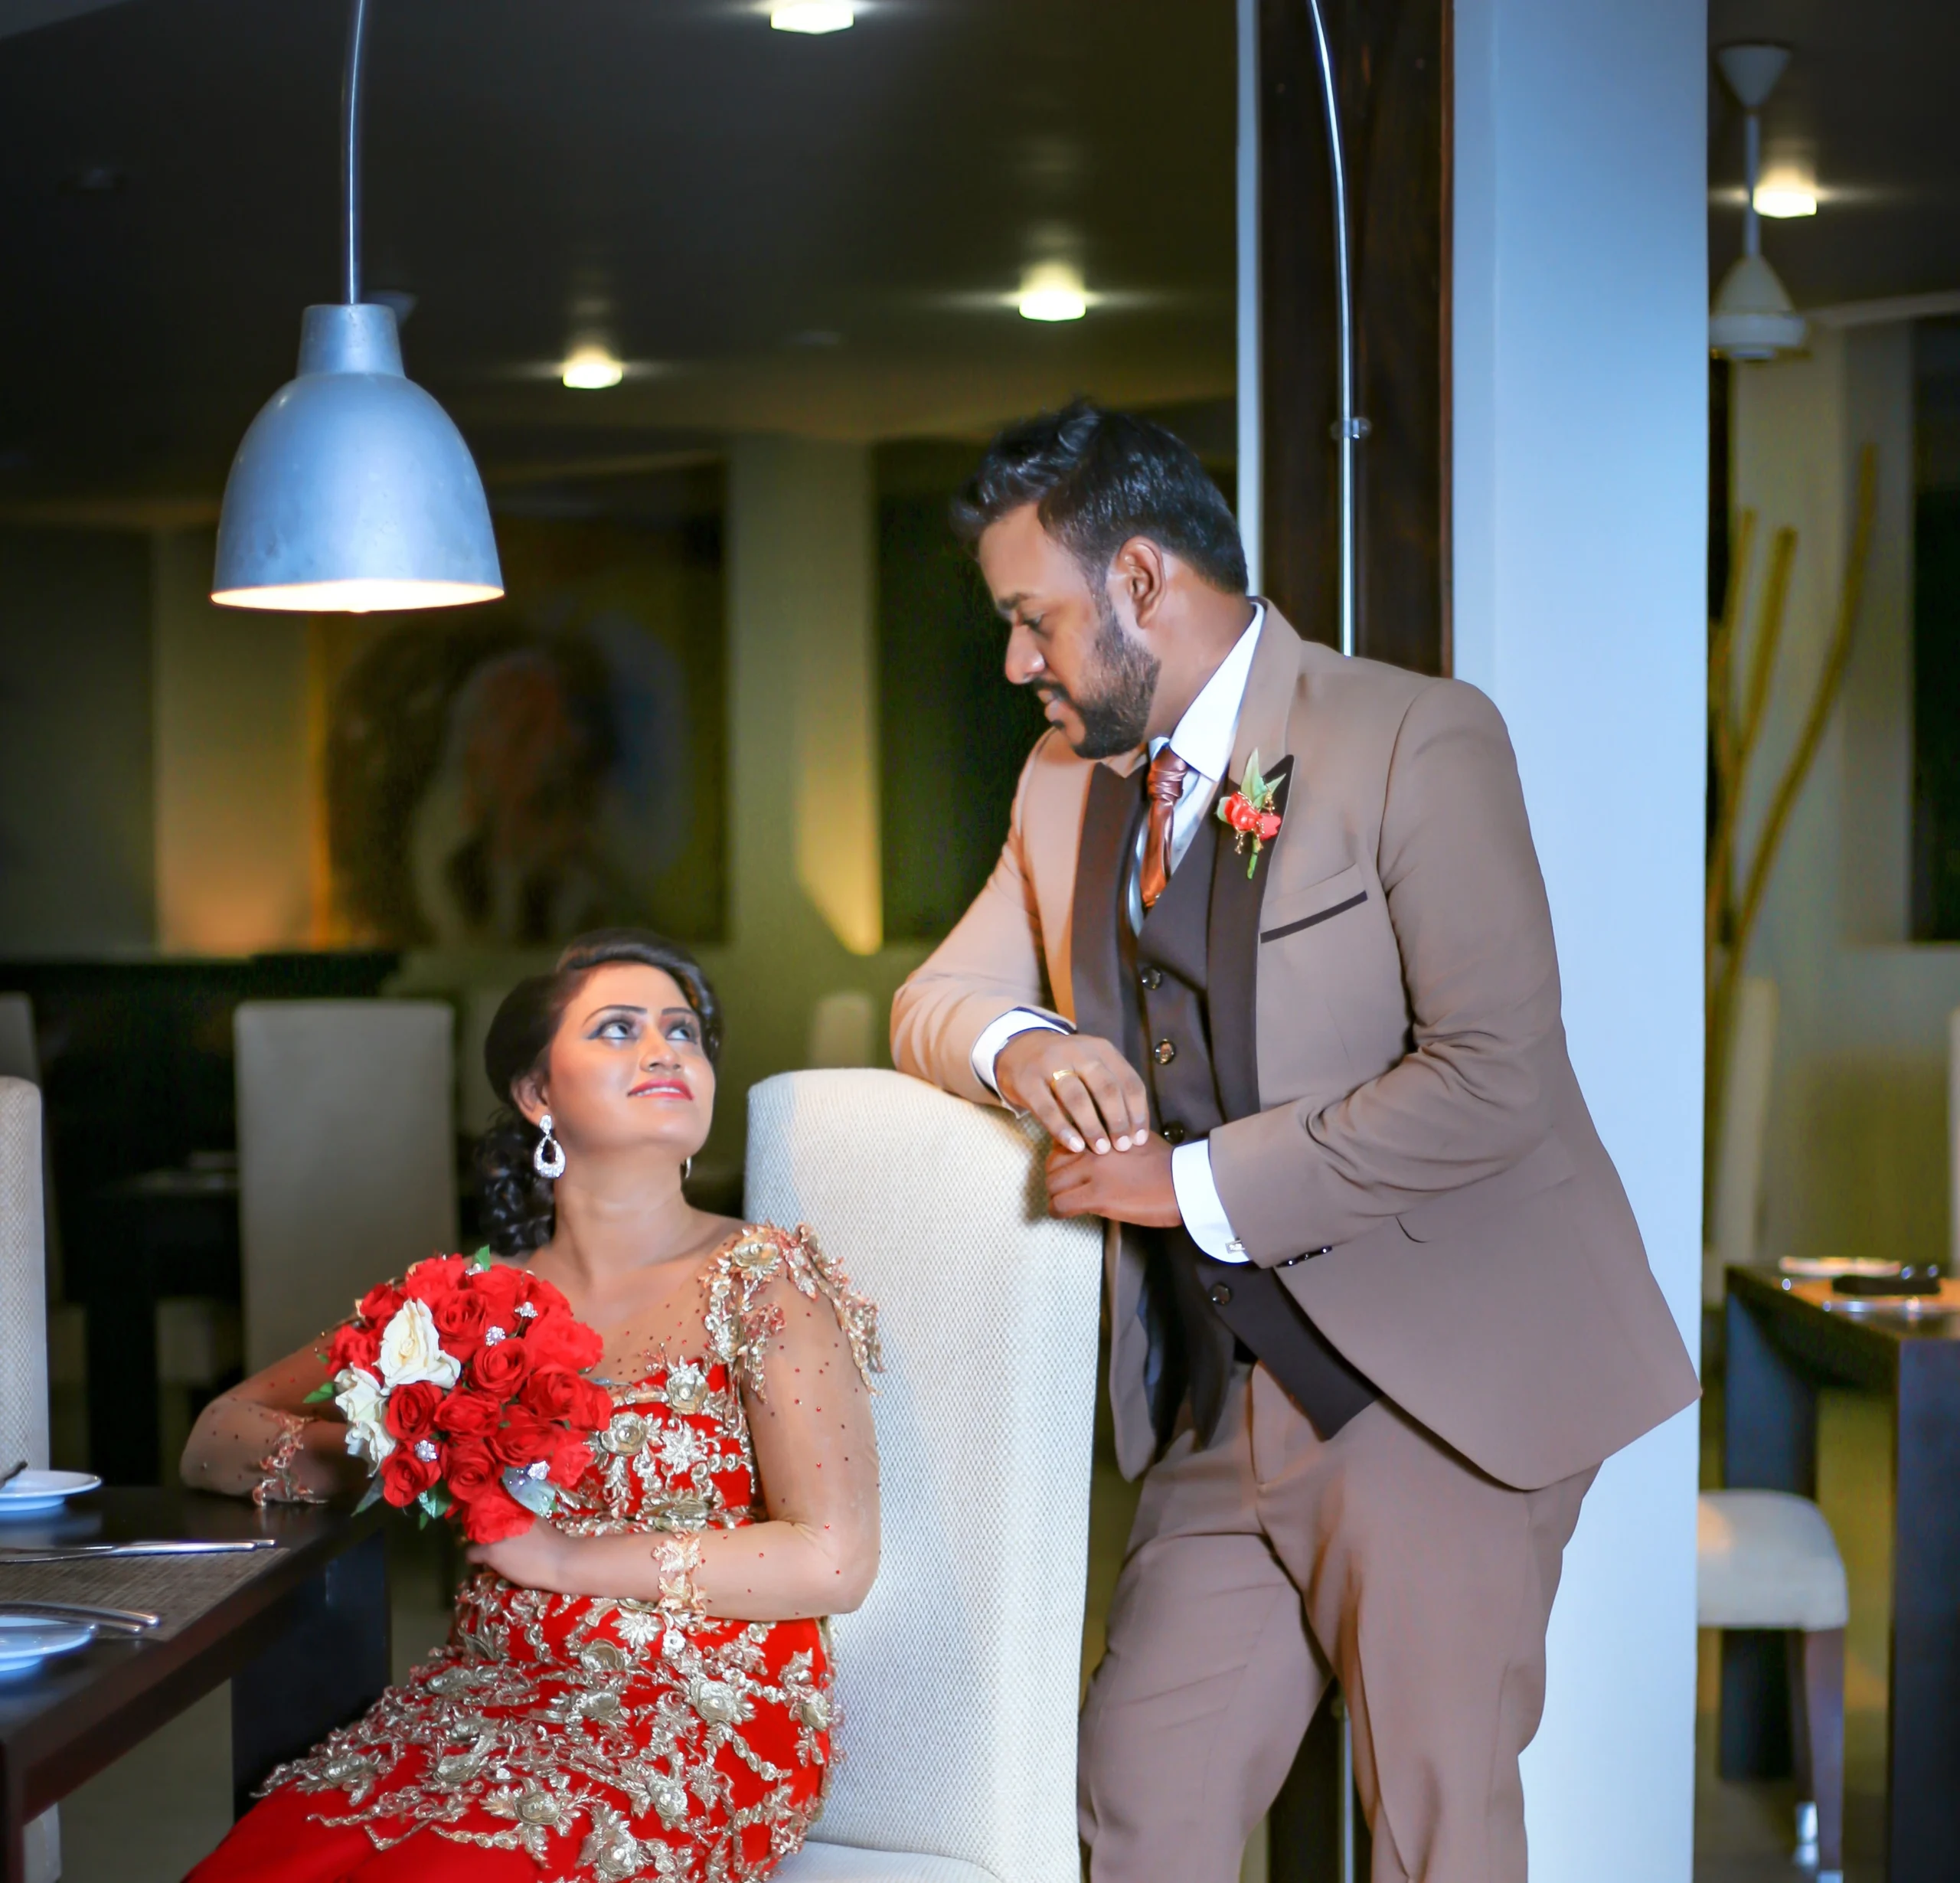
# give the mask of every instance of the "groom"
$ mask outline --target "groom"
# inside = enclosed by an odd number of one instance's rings
[[[1551,923],[1505,728],[1483,695],[1304,642],[1269,605],[1249,597],[1234,518],[1192,452],[1157,425],[1083,403],[1011,428],[993,443],[954,509],[1008,628],[1007,678],[1037,691],[1051,725],[1024,768],[1001,858],[979,898],[894,1002],[895,1064],[955,1093],[1032,1112],[1053,1136],[1051,1207],[1109,1220],[1112,1408],[1122,1470],[1148,1473],[1080,1738],[1080,1819],[1095,1883],[1231,1883],[1244,1842],[1282,1783],[1332,1668],[1348,1699],[1377,1882],[1514,1883],[1527,1869],[1518,1757],[1540,1719],[1547,1626],[1566,1542],[1601,1460],[1694,1400],[1697,1384],[1567,1059]]]

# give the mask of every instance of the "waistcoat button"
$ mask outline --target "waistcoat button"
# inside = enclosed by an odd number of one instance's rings
[[[1154,966],[1146,966],[1141,969],[1138,978],[1142,986],[1147,991],[1155,991],[1161,986],[1163,976],[1161,970]]]
[[[1182,1144],[1188,1135],[1187,1128],[1180,1123],[1172,1122],[1164,1124],[1161,1134],[1167,1142],[1174,1146]]]
[[[1159,1040],[1153,1049],[1153,1058],[1160,1065],[1170,1064],[1176,1058],[1175,1044],[1168,1038]]]
[[[1230,1304],[1233,1296],[1233,1292],[1229,1284],[1223,1282],[1213,1283],[1208,1291],[1209,1298],[1214,1305],[1222,1308]]]

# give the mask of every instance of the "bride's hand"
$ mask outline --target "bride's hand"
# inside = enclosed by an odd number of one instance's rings
[[[469,1561],[488,1568],[514,1585],[554,1593],[580,1594],[573,1573],[578,1540],[564,1536],[550,1523],[540,1518],[521,1534],[494,1543],[472,1545],[467,1553]]]

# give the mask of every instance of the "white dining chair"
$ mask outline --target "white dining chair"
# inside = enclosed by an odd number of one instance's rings
[[[49,1462],[48,1372],[42,1193],[43,1165],[41,1094],[37,1085],[23,1079],[0,1076],[0,1473],[23,1459],[31,1469],[46,1469]],[[52,1808],[25,1826],[26,1883],[54,1883],[60,1873],[59,1818]]]
[[[1038,1135],[1000,1110],[976,1107],[893,1072],[841,1069],[790,1073],[763,1082],[750,1094],[746,1213],[789,1227],[806,1221],[879,1309],[886,1367],[872,1404],[879,1442],[883,1521],[881,1568],[863,1608],[835,1620],[841,1756],[815,1838],[778,1874],[792,1883],[1076,1883],[1076,1738],[1100,1295],[1100,1225],[1047,1215]]]
[[[1699,1500],[1697,1531],[1697,1622],[1699,1628],[1783,1631],[1791,1643],[1789,1686],[1798,1792],[1795,1837],[1797,1862],[1815,1867],[1815,1883],[1842,1883],[1844,1652],[1849,1591],[1844,1565],[1827,1520],[1814,1502],[1792,1494],[1765,1489],[1743,1489],[1702,1492]]]
[[[457,1225],[452,1009],[445,1002],[377,999],[245,1002],[236,1010],[235,1030],[245,1365],[249,1372],[300,1346],[346,1317],[363,1291],[425,1257],[456,1248]]]

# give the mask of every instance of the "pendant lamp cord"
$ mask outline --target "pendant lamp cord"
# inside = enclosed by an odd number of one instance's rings
[[[1338,417],[1331,429],[1338,450],[1340,648],[1344,655],[1357,652],[1358,607],[1357,454],[1360,442],[1367,436],[1370,424],[1355,411],[1354,329],[1346,171],[1334,62],[1320,0],[1305,0],[1318,63],[1328,147],[1331,188],[1337,302]]]
[[[361,128],[365,92],[364,65],[368,0],[351,0],[341,101],[341,146],[345,249],[343,260],[344,301],[348,306],[358,305],[361,299]]]

